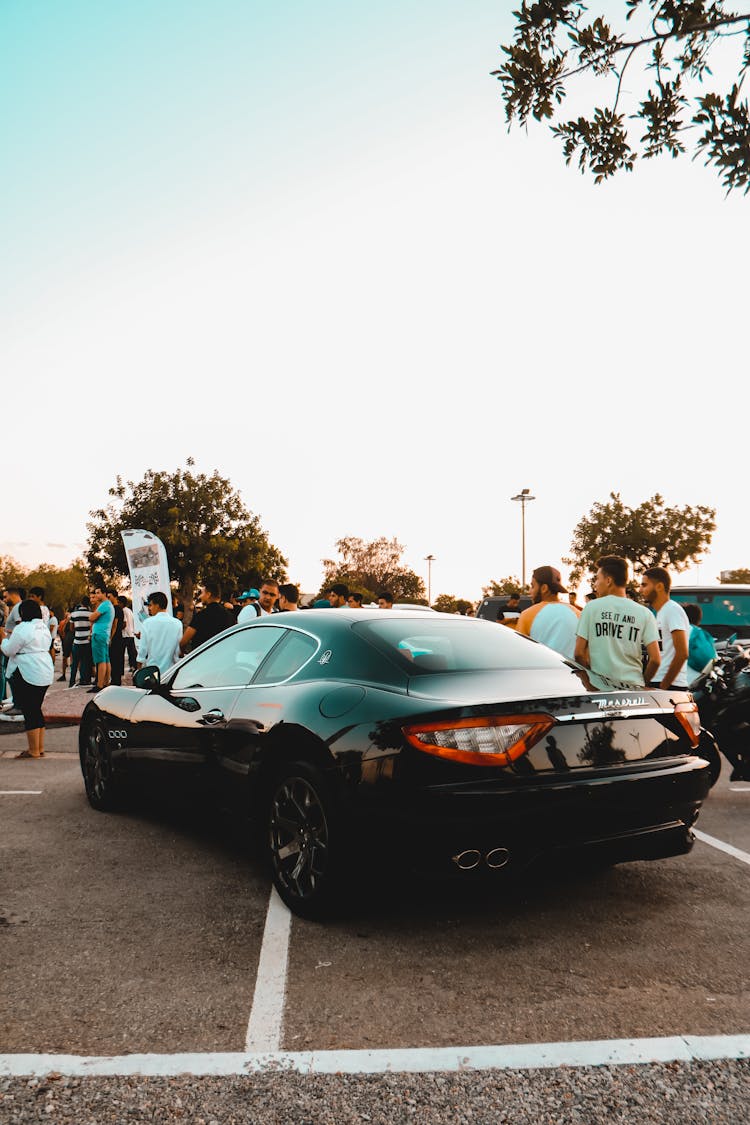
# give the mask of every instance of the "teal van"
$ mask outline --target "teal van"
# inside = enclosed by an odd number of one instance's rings
[[[697,604],[702,612],[701,624],[715,639],[724,640],[733,635],[741,642],[750,643],[750,585],[715,584],[717,585],[673,585],[670,592],[670,597],[681,604],[692,603]]]

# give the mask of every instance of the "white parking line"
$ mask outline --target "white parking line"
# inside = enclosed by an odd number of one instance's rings
[[[692,829],[697,839],[749,865],[750,865],[750,854],[705,833],[697,829]]]
[[[750,1034],[723,1036],[683,1036],[622,1040],[417,1049],[313,1051],[309,1052],[144,1054],[107,1057],[42,1054],[0,1054],[0,1077],[40,1077],[51,1072],[70,1077],[115,1076],[241,1075],[251,1073],[291,1071],[307,1074],[333,1074],[420,1073],[504,1069],[541,1069],[682,1062],[750,1058]]]
[[[278,895],[272,887],[257,970],[254,996],[246,1035],[245,1048],[247,1052],[278,1052],[281,1044],[286,985],[288,954],[291,923],[291,914]]]
[[[43,791],[29,791],[17,790],[15,791],[0,791],[0,796],[9,795],[41,795]]]

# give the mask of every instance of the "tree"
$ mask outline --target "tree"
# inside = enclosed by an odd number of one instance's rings
[[[433,603],[433,608],[439,612],[457,614],[466,614],[469,610],[473,609],[473,603],[466,599],[456,597],[452,595],[444,594],[440,594]]]
[[[750,568],[740,568],[728,571],[722,571],[719,579],[720,583],[739,584],[745,584],[750,583]]]
[[[601,555],[612,554],[627,558],[633,566],[642,569],[652,566],[664,566],[680,572],[693,563],[708,549],[715,526],[715,509],[704,506],[665,507],[663,498],[658,493],[635,508],[626,507],[618,493],[612,492],[608,503],[595,503],[589,515],[583,517],[575,528],[570,555],[562,560],[571,567],[571,582],[576,586],[585,572],[594,570],[596,561]]]
[[[77,603],[87,590],[87,576],[83,560],[78,559],[66,568],[59,568],[49,564],[42,564],[27,574],[25,584],[27,589],[36,586],[42,587],[45,591],[45,603],[54,610],[58,616],[71,606]]]
[[[446,613],[454,613],[458,612],[458,600],[455,596],[442,593],[437,596],[433,603],[433,607],[436,611]]]
[[[513,44],[501,48],[507,58],[493,74],[501,82],[507,123],[552,120],[576,77],[589,76],[607,87],[606,104],[596,106],[588,113],[552,126],[552,132],[563,142],[563,152],[568,165],[576,155],[579,169],[593,173],[597,184],[622,170],[631,171],[637,159],[650,159],[666,153],[675,158],[687,150],[687,135],[692,129],[694,152],[716,167],[726,189],[750,189],[750,118],[747,100],[741,100],[741,83],[750,64],[750,13],[733,10],[722,0],[620,0],[622,13],[617,30],[604,15],[591,15],[581,0],[524,1],[517,12]],[[709,63],[718,43],[735,52],[729,63],[737,78],[728,89],[717,92],[705,90],[702,83],[712,75]],[[622,106],[627,92],[634,100],[629,113]],[[638,64],[642,74],[633,73]]]
[[[23,587],[26,591],[38,585],[45,590],[45,603],[55,610],[58,615],[79,599],[87,590],[87,577],[82,559],[75,560],[68,568],[59,568],[50,564],[42,564],[30,570],[24,567],[13,558],[0,556],[0,586],[5,587],[10,585]]]
[[[519,593],[523,593],[523,587],[521,581],[515,576],[508,576],[498,581],[492,580],[489,585],[482,588],[482,593],[484,597],[495,596],[506,596],[514,592]]]
[[[425,588],[423,580],[414,572],[403,566],[401,558],[405,548],[396,540],[384,537],[368,542],[356,537],[348,537],[338,540],[335,544],[340,556],[338,560],[322,559],[324,574],[321,592],[325,592],[334,582],[342,582],[360,591],[372,601],[380,589],[390,589],[395,601],[425,601]]]
[[[187,608],[192,602],[196,585],[200,580],[214,580],[225,586],[259,586],[264,577],[284,580],[287,561],[269,541],[257,517],[251,514],[229,482],[215,471],[210,475],[193,473],[193,458],[188,458],[185,468],[172,472],[148,470],[141,481],[123,483],[120,477],[109,491],[112,501],[105,507],[91,512],[92,520],[87,525],[89,537],[86,559],[90,571],[98,570],[111,577],[127,575],[129,570],[120,531],[132,528],[145,528],[159,537],[165,545],[172,580],[178,582],[179,594]]]
[[[0,585],[4,588],[8,586],[16,586],[27,587],[26,576],[28,572],[18,561],[9,556],[0,556]]]

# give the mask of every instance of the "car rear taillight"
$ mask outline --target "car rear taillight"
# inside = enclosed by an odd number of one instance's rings
[[[424,752],[449,760],[484,766],[507,766],[527,752],[554,724],[554,718],[544,714],[512,715],[408,725],[403,728],[405,736],[411,745]]]
[[[687,702],[675,704],[675,713],[676,717],[687,733],[693,747],[694,748],[698,746],[700,739],[700,728],[701,730],[700,718],[696,702]]]

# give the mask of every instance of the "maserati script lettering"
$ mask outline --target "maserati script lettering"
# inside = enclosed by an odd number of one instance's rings
[[[611,709],[621,709],[625,707],[639,706],[647,703],[647,699],[643,696],[636,697],[613,699],[599,699],[596,702],[600,710]]]

